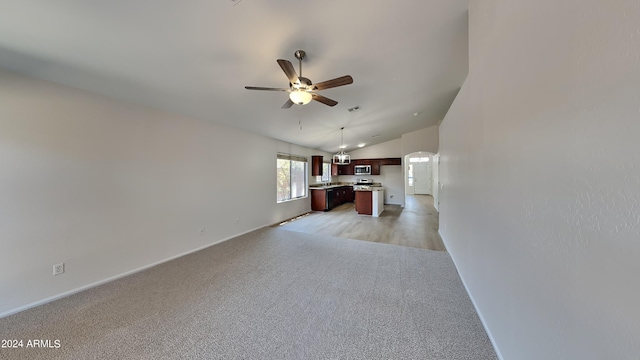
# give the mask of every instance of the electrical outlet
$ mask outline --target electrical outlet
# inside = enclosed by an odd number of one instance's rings
[[[53,275],[59,275],[64,273],[65,271],[64,267],[64,263],[61,263],[53,265]]]
[[[199,234],[202,235],[204,235],[206,230],[205,226],[204,228],[203,226],[200,230]]]

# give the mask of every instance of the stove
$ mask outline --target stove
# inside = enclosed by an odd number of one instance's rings
[[[357,180],[352,189],[356,191],[361,190],[371,190],[371,187],[376,186],[381,186],[381,183],[375,183],[374,184],[373,179],[357,179]]]

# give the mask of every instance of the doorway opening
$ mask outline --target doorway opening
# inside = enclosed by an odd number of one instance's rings
[[[439,160],[438,155],[430,152],[420,151],[405,155],[404,162],[405,186],[405,197],[409,195],[431,195],[434,199],[434,206],[438,211],[438,198],[437,194],[439,181],[438,176],[438,164]]]

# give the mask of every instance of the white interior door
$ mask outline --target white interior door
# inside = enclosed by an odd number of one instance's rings
[[[432,171],[430,163],[415,163],[414,166],[414,190],[415,194],[432,194]]]

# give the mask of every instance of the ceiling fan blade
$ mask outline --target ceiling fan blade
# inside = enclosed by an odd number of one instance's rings
[[[312,93],[312,99],[320,102],[324,104],[332,107],[338,104],[338,102],[334,100],[328,98],[318,94]]]
[[[289,80],[290,83],[293,84],[299,82],[298,76],[291,62],[287,60],[282,59],[278,59],[277,61]]]
[[[288,99],[287,102],[285,102],[281,108],[283,109],[287,109],[291,107],[294,103],[290,100],[292,99]]]
[[[312,85],[314,86],[314,90],[321,90],[351,84],[353,83],[353,79],[350,75],[346,75],[341,77],[319,83]]]
[[[290,91],[290,89],[279,88],[261,87],[249,86],[245,86],[245,89],[252,90],[258,90],[277,91]]]

